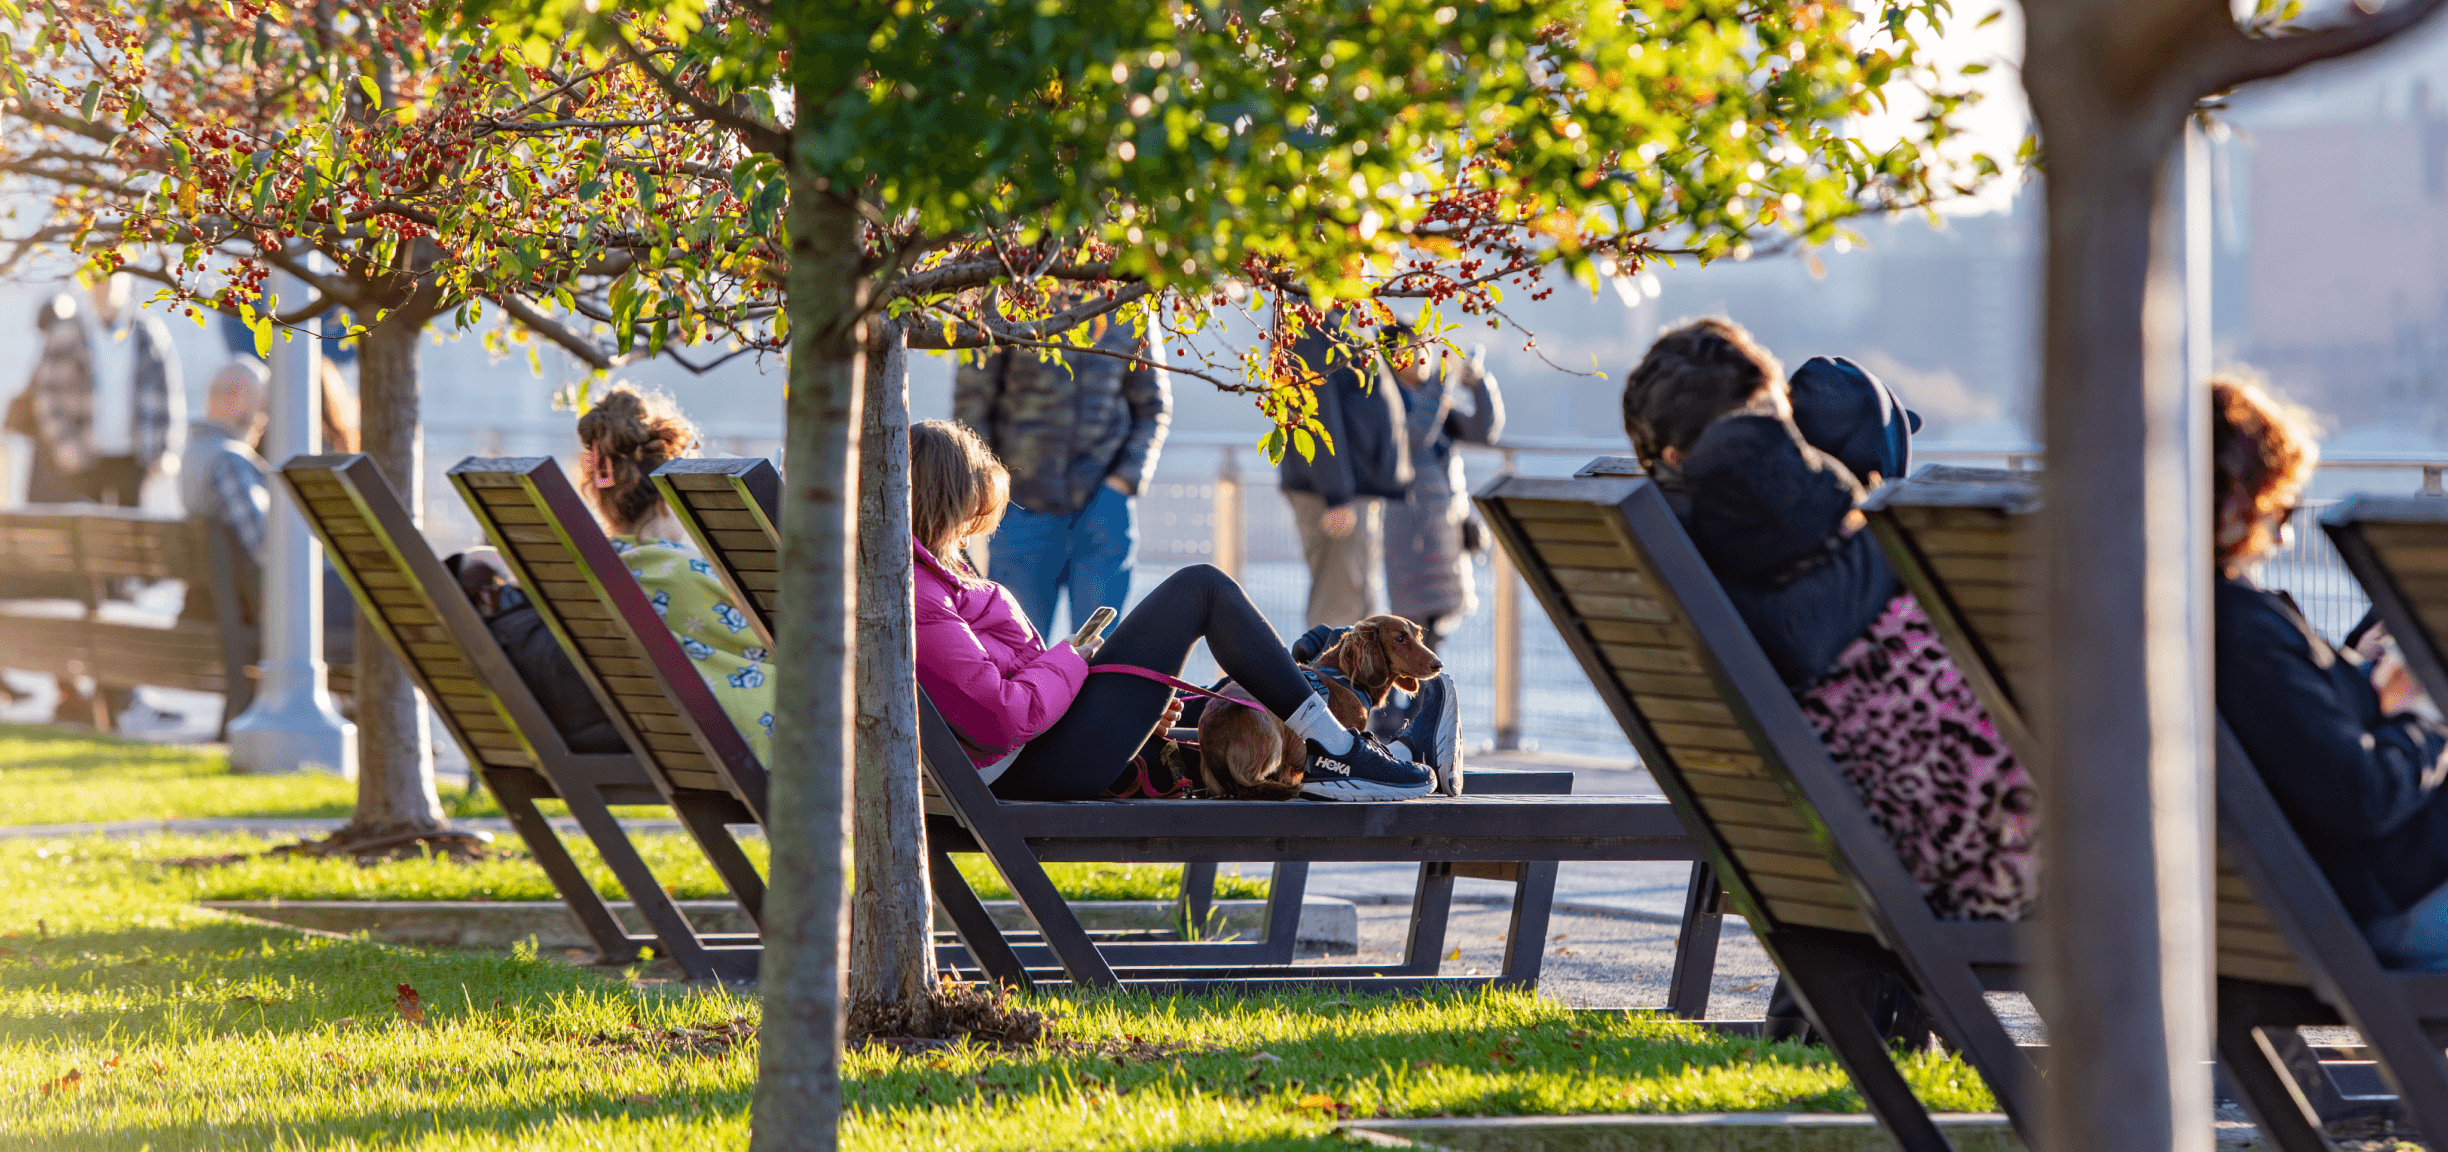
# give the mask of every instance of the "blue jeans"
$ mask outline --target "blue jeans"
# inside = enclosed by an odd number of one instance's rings
[[[1040,634],[1052,638],[1057,597],[1065,585],[1070,589],[1071,621],[1074,628],[1098,607],[1111,606],[1119,612],[1127,602],[1136,547],[1135,500],[1101,483],[1087,505],[1075,516],[1039,513],[1012,504],[990,542],[989,577],[1009,590]]]
[[[2404,912],[2372,922],[2366,930],[2367,937],[2384,965],[2393,968],[2432,972],[2448,972],[2448,885],[2441,885]]]

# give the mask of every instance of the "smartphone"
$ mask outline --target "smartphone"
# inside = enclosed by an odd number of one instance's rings
[[[1070,643],[1076,647],[1098,636],[1118,615],[1115,609],[1109,606],[1101,606],[1093,612],[1090,618],[1071,638]]]

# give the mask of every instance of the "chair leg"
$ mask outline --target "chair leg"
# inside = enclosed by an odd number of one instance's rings
[[[562,796],[571,813],[629,897],[632,904],[663,948],[692,980],[714,978],[721,975],[711,955],[668,892],[664,890],[595,789],[574,786]]]
[[[937,901],[943,905],[969,955],[992,982],[1032,991],[1033,980],[983,905],[946,852],[930,849],[929,881]]]
[[[1762,941],[1830,1049],[1847,1072],[1871,1112],[1905,1152],[1951,1152],[1952,1147],[1902,1075],[1864,1004],[1872,978],[1888,966],[1862,954],[1863,946],[1830,933],[1790,929],[1767,934]]]
[[[1042,941],[1055,955],[1074,984],[1108,988],[1119,982],[1112,969],[1097,949],[1076,915],[1052,884],[1040,863],[1021,839],[1000,830],[990,833],[973,828],[973,834],[1036,928]]]
[[[1707,1017],[1723,919],[1719,912],[1721,891],[1710,864],[1704,861],[1693,862],[1669,986],[1667,1010],[1679,1018],[1699,1020]]]
[[[715,805],[700,803],[696,797],[683,795],[675,798],[673,804],[675,814],[714,867],[752,922],[763,928],[764,880],[744,854],[716,808],[725,813],[738,811],[727,804]]]
[[[1262,957],[1252,959],[1257,963],[1291,963],[1297,956],[1299,922],[1305,899],[1309,863],[1288,861],[1275,863],[1271,880],[1264,951]]]
[[[535,806],[532,791],[501,774],[480,769],[470,777],[481,777],[494,795],[509,822],[595,944],[602,963],[624,964],[638,957],[638,949],[625,928],[575,862],[546,817]]]
[[[2288,1063],[2280,1046],[2255,1025],[2248,1010],[2239,1010],[2222,997],[2216,1041],[2219,1058],[2262,1138],[2282,1152],[2337,1152],[2320,1125],[2315,1103]],[[2294,1038],[2293,1029],[2270,1029]]]
[[[1188,924],[1201,931],[1208,925],[1215,895],[1217,865],[1213,861],[1185,862],[1182,872],[1181,893],[1181,907]]]
[[[1421,864],[1408,932],[1404,964],[1393,975],[1434,976],[1439,973],[1451,908],[1454,879],[1451,863],[1428,862]]]
[[[1559,866],[1557,861],[1526,861],[1518,863],[1513,904],[1506,940],[1503,974],[1506,984],[1535,989],[1541,972]]]

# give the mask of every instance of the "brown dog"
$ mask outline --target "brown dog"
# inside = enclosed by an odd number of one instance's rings
[[[1208,793],[1230,799],[1288,799],[1298,794],[1306,773],[1305,741],[1280,720],[1262,709],[1210,703],[1199,720],[1199,775]],[[1380,614],[1355,623],[1313,666],[1337,670],[1352,686],[1326,677],[1329,710],[1345,728],[1356,731],[1365,728],[1368,710],[1381,705],[1394,687],[1415,693],[1421,679],[1441,672],[1442,662],[1427,648],[1418,625],[1401,617]],[[1228,697],[1256,702],[1242,687],[1228,681],[1217,690]]]

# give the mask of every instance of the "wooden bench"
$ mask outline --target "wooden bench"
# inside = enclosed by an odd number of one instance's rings
[[[618,730],[649,780],[717,871],[752,923],[763,926],[765,883],[730,828],[766,824],[767,772],[725,714],[558,466],[548,458],[491,459],[470,457],[449,470],[450,479]],[[742,937],[731,962],[752,965],[762,947]]]
[[[2385,971],[2289,824],[2244,751],[2222,724],[2217,737],[2216,771],[2218,842],[2215,904],[2219,1055],[2222,1066],[2266,1138],[2288,1152],[2330,1149],[2322,1125],[2375,1111],[2389,1111],[2433,1134],[2448,1131],[2448,1070],[2438,1042],[2448,1026],[2448,978]],[[2035,473],[1931,466],[1874,494],[1865,504],[1873,532],[2006,740],[2031,763],[2034,744],[2017,689],[2031,678],[2036,626],[2028,580],[2036,565],[2026,518],[2040,503]],[[2395,1102],[2348,1097],[2329,1076],[2298,1028],[2352,1024],[2399,1096]],[[2341,538],[2342,553],[2362,542]]]
[[[237,547],[227,531],[199,522],[102,505],[50,505],[0,512],[0,647],[7,666],[60,679],[63,715],[89,709],[96,728],[113,727],[108,690],[152,686],[224,694],[224,723],[244,709],[253,696],[259,640],[254,611],[261,583],[253,558]],[[185,600],[173,614],[140,606],[122,595],[127,583],[173,580],[185,583]],[[346,695],[352,669],[339,663],[330,669],[330,690]],[[79,677],[90,678],[96,690],[80,703]]]
[[[999,801],[987,790],[923,694],[921,751],[929,797],[930,869],[938,897],[982,970],[997,980],[1024,983],[1061,976],[1083,983],[1152,982],[1198,988],[1329,981],[1409,988],[1436,982],[1456,876],[1513,880],[1516,890],[1505,973],[1496,982],[1534,984],[1559,859],[1689,859],[1658,842],[1672,830],[1662,804],[1579,801],[1558,811],[1581,840],[1571,847],[1543,845],[1554,856],[1519,855],[1525,810],[1449,816],[1453,829],[1478,821],[1507,830],[1479,837],[1494,842],[1441,857],[1388,841],[1427,817],[1422,800],[1390,805],[1236,803],[1206,800],[1019,804]],[[1273,861],[1276,869],[1267,933],[1250,942],[1099,942],[1086,933],[1043,875],[1042,863],[1055,860],[1185,862],[1185,902],[1197,921],[1218,861]],[[662,494],[770,642],[774,629],[779,477],[763,460],[685,460],[668,463],[654,476]],[[1396,965],[1287,968],[1308,860],[1420,860],[1406,958]],[[1039,927],[1034,940],[1023,944],[996,930],[950,863],[949,852],[985,852]],[[1691,1017],[1704,1015],[1716,941],[1714,900],[1691,899],[1669,1006]],[[1569,791],[1570,773],[1488,770],[1468,774],[1464,812],[1494,796],[1551,796]],[[1295,821],[1314,822],[1315,828],[1293,836]],[[1629,822],[1610,828],[1605,808]]]
[[[2027,1142],[2038,1110],[2031,1070],[1983,994],[2015,987],[2020,950],[2014,923],[1937,919],[1679,524],[1663,493],[1628,460],[1603,457],[1572,479],[1502,477],[1482,489],[1475,502],[1648,768],[1686,820],[1733,908],[1743,915],[1881,1124],[1906,1150],[1944,1150],[1950,1145],[1903,1079],[1864,1005],[1865,993],[1884,977],[1901,978],[1916,991],[1937,1030],[1985,1079]]]
[[[632,753],[592,754],[573,751],[411,519],[409,511],[368,456],[329,455],[292,458],[278,473],[346,582],[361,612],[411,676],[597,947],[602,963],[627,963],[651,943],[693,979],[752,977],[758,948],[753,937],[699,936],[630,842],[609,805],[663,805],[670,802]],[[632,936],[595,890],[537,806],[539,800],[562,800],[653,934]],[[721,824],[749,819],[727,793],[683,794],[682,818]]]

